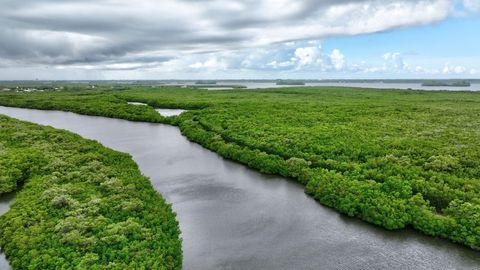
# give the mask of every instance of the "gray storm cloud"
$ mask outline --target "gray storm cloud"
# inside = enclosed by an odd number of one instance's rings
[[[137,68],[143,65],[150,66],[182,56],[200,53],[219,52],[262,46],[287,41],[315,39],[339,35],[352,35],[382,31],[408,26],[426,24],[442,20],[451,14],[456,1],[442,0],[399,1],[395,0],[346,0],[334,1],[302,0],[298,1],[284,0],[237,0],[231,1],[209,0],[164,0],[160,1],[148,0],[129,1],[125,0],[66,1],[58,0],[2,0],[0,12],[0,61],[23,66],[48,65],[56,66],[81,65]]]

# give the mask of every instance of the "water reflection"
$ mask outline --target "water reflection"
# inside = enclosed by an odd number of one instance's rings
[[[185,110],[179,109],[156,109],[156,111],[160,113],[163,116],[168,117],[173,116],[177,116],[184,112],[185,112]]]
[[[157,108],[159,109],[155,109],[159,114],[166,117],[177,116],[186,111],[187,110],[179,109],[167,109]],[[128,104],[133,105],[142,106],[146,106],[149,104],[137,102],[128,102]]]

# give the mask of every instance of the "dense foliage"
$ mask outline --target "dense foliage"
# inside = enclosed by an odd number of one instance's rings
[[[411,226],[429,235],[444,237],[480,249],[480,146],[477,142],[480,131],[480,94],[464,92],[434,92],[337,88],[300,88],[232,91],[213,91],[174,88],[144,89],[138,87],[125,91],[89,93],[89,95],[111,100],[102,104],[102,111],[111,108],[113,116],[128,119],[126,111],[114,111],[124,107],[127,101],[143,102],[155,107],[191,109],[178,117],[157,119],[153,121],[168,122],[178,125],[189,139],[217,152],[223,156],[246,164],[263,172],[293,177],[306,185],[306,192],[323,204],[334,208],[341,212],[390,229],[398,229]],[[77,98],[82,92],[72,94],[19,94],[0,97],[0,104],[45,109],[43,102],[48,100],[57,104],[55,108],[80,112],[78,108],[85,105],[85,101]],[[152,121],[146,114],[136,116],[137,120]],[[95,106],[91,106],[92,114],[96,114]]]
[[[102,116],[123,119],[133,121],[138,121],[161,122],[163,117],[156,112],[153,108],[146,106],[132,106],[120,99],[106,92],[100,96],[97,91],[83,91],[79,92],[73,91],[65,91],[63,92],[48,92],[42,93],[38,92],[28,93],[5,93],[1,94],[0,100],[0,105],[13,106],[27,108],[39,108],[45,110],[61,110],[75,112],[80,114]],[[28,99],[24,98],[28,95]]]
[[[5,253],[13,269],[181,269],[182,258],[178,224],[171,208],[153,188],[148,178],[142,176],[138,168],[129,155],[110,150],[93,141],[83,139],[79,136],[68,132],[19,121],[0,115],[0,194],[16,190],[20,183],[24,183],[17,195],[10,211],[0,217],[0,245]]]

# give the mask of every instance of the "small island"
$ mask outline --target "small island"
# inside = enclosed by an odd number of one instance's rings
[[[194,88],[225,88],[240,89],[247,88],[247,86],[241,85],[229,85],[211,84],[197,84],[195,85],[190,85],[187,87]]]
[[[203,80],[199,81],[196,81],[195,84],[198,85],[215,85],[218,83],[215,81],[208,81]]]
[[[292,80],[280,80],[276,82],[276,85],[288,85],[297,86],[301,86],[305,85],[305,82],[304,81]]]
[[[447,81],[428,81],[422,83],[422,86],[439,86],[458,87],[467,87],[471,86],[471,83],[468,81],[453,81],[455,82]]]

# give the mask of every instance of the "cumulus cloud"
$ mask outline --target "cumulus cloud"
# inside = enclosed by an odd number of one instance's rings
[[[341,70],[344,68],[345,64],[345,57],[338,49],[334,49],[330,55],[329,56],[331,62],[336,70]]]
[[[305,66],[310,65],[314,63],[318,60],[319,54],[319,49],[315,47],[306,47],[304,48],[297,48],[295,51],[295,56],[299,63],[299,66]]]
[[[211,58],[203,62],[196,62],[188,66],[191,68],[194,69],[206,69],[212,71],[224,69],[226,69],[227,66],[226,63],[216,58]]]
[[[408,65],[403,58],[401,54],[402,53],[397,52],[393,53],[388,52],[383,55],[383,59],[385,60],[387,67],[388,68],[398,70],[405,70],[409,68]]]
[[[427,67],[420,65],[409,65],[402,54],[399,52],[386,52],[381,57],[384,62],[383,65],[377,64],[369,64],[364,61],[354,64],[345,66],[344,69],[354,73],[367,74],[376,74],[380,75],[385,74],[394,74],[402,76],[406,78],[411,77],[426,76],[428,77],[442,75],[457,76],[457,77],[469,74],[474,75],[479,74],[475,68],[470,68],[463,65],[454,65],[447,63],[441,66],[433,66]]]
[[[324,1],[308,0],[291,1],[285,0],[233,0],[229,1],[213,0],[204,1],[186,0],[140,0],[136,1],[118,0],[73,0],[69,1],[49,0],[3,0],[0,14],[0,62],[10,61],[20,66],[45,65],[63,67],[69,66],[105,69],[136,69],[144,67],[177,65],[179,56],[188,57],[192,55],[216,52],[221,54],[231,51],[295,41],[314,40],[336,35],[354,35],[388,30],[400,27],[427,24],[445,19],[452,13],[457,0],[328,0]],[[298,49],[290,59],[275,59],[264,63],[263,67],[285,68],[295,66],[328,65],[327,60],[337,71],[345,68],[345,58],[339,51],[333,51],[325,60],[315,43]],[[229,65],[218,58],[191,63],[189,68],[224,68]],[[255,55],[249,54],[246,59],[234,59],[248,68],[255,65]],[[477,8],[477,1],[465,0],[463,5],[471,9]],[[260,48],[257,57],[262,57]]]
[[[297,71],[319,69],[328,69],[332,67],[328,55],[323,52],[319,41],[304,41],[302,42],[289,42],[258,48],[241,49],[234,51],[215,52],[199,54],[193,54],[167,61],[163,65],[174,67],[178,71],[184,71],[188,69],[201,72],[205,69],[209,69],[224,70],[228,69],[237,70],[262,70],[266,71],[281,70],[288,71],[286,70]],[[342,54],[337,49],[336,53]],[[339,55],[335,54],[337,58]]]
[[[467,70],[467,68],[466,67],[457,65],[458,66],[454,66],[447,64],[442,68],[442,73],[445,74],[464,74]]]

